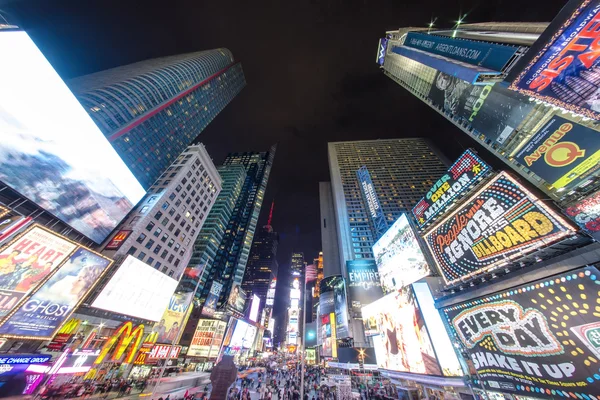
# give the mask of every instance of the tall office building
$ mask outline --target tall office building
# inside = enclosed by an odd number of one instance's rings
[[[68,83],[79,101],[142,185],[147,189],[186,147],[191,144],[224,107],[238,94],[246,84],[241,64],[235,61],[231,52],[224,48],[148,60],[107,70],[74,79]]]
[[[304,254],[301,252],[293,252],[291,257],[290,270],[292,277],[297,276],[304,276],[305,273],[306,263],[304,259]]]
[[[364,258],[373,258],[371,247],[377,239],[370,216],[357,175],[357,170],[363,166],[367,168],[370,174],[375,195],[384,216],[390,226],[403,213],[410,213],[411,209],[439,177],[446,171],[447,167],[441,157],[426,140],[421,138],[396,139],[328,143],[331,184],[331,197],[335,214],[335,221],[321,221],[322,226],[329,228],[332,223],[336,224],[340,266],[328,266],[327,249],[324,244],[324,268],[326,277],[344,271],[346,261]],[[321,197],[321,202],[327,201],[329,194]],[[321,211],[332,208],[322,204]],[[320,190],[326,189],[326,184]]]

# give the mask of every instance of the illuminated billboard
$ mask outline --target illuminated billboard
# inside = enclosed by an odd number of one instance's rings
[[[380,276],[383,288],[386,293],[397,290],[426,276],[431,273],[430,269],[421,250],[418,241],[404,213],[392,226],[373,246],[373,251]]]
[[[401,290],[391,293],[362,309],[363,320],[366,335],[372,336],[378,367],[396,371],[435,375],[442,375],[430,338],[427,328],[411,287],[407,286]]]
[[[192,308],[192,293],[176,293],[172,295],[167,307],[164,312],[159,322],[154,325],[152,329],[152,332],[157,334],[157,343],[163,343],[174,344],[178,343],[183,331],[184,324]]]
[[[467,200],[463,206],[443,220],[425,235],[426,242],[446,283],[453,284],[504,265],[513,259],[522,257],[527,253],[573,234],[573,228],[562,218],[545,206],[542,202],[506,173],[502,172]]]
[[[50,213],[97,243],[101,243],[144,195],[145,191],[77,100],[25,32],[11,31],[0,34],[0,53],[5,61],[0,64],[0,131],[3,139],[0,145],[0,180]]]
[[[218,320],[200,319],[196,328],[186,356],[206,357],[210,359],[213,359],[217,357],[222,343],[227,325],[226,322]]]
[[[237,320],[228,346],[234,350],[239,350],[243,348],[245,343],[246,334],[248,329],[250,325],[242,320]]]
[[[30,338],[50,340],[62,325],[70,316],[79,304],[100,279],[112,262],[111,260],[101,255],[80,247],[65,261],[43,285],[36,290],[14,311],[9,314],[0,327],[0,335],[7,337]]]
[[[488,391],[500,388],[511,395],[550,398],[560,397],[586,399],[600,397],[600,386],[598,382],[598,371],[600,355],[600,313],[596,313],[600,272],[595,267],[588,267],[557,275],[466,302],[453,305],[442,310],[452,328],[456,342],[460,343],[469,355],[478,376]]]
[[[223,285],[221,282],[213,281],[208,295],[205,301],[204,305],[202,309],[202,314],[208,316],[213,316],[215,312]]]
[[[276,286],[277,282],[276,278],[273,278],[271,282],[268,290],[267,293],[266,305],[269,306],[273,306],[274,304],[274,299],[276,291]]]
[[[346,267],[348,275],[348,293],[351,304],[351,309],[354,317],[359,318],[362,307],[382,297],[383,293],[381,286],[381,281],[377,265],[374,260],[366,259],[360,259],[356,260],[351,260],[346,262]]]
[[[322,279],[320,283],[320,309],[321,315],[330,314],[334,316],[336,329],[336,336],[338,339],[345,338],[350,336],[348,314],[348,306],[345,282],[344,278],[340,275],[334,275]]]
[[[34,225],[16,238],[0,251],[0,317],[8,314],[26,294],[33,290],[56,268],[63,263],[77,246],[73,243],[38,225]]]
[[[177,287],[178,281],[164,274],[132,256],[128,255],[91,305],[92,307],[147,320],[158,322],[168,306],[172,295]]]
[[[377,238],[384,234],[388,227],[387,220],[383,212],[383,210],[378,199],[372,179],[366,166],[361,166],[356,172],[357,177],[363,198],[366,204],[369,216],[375,230],[375,234]]]
[[[600,234],[600,191],[595,193],[584,199],[571,204],[566,208],[565,213],[581,227],[593,235],[597,235]]]
[[[231,292],[229,297],[227,303],[228,308],[239,313],[243,314],[246,301],[246,294],[239,284],[235,283],[232,286]]]
[[[385,60],[386,53],[389,39],[387,38],[382,38],[379,40],[379,44],[377,58],[377,62],[379,65],[383,65]]]
[[[515,160],[558,189],[575,186],[587,177],[600,169],[600,132],[583,126],[558,116],[553,116],[538,132],[533,135],[525,145],[515,156]]]
[[[584,0],[565,21],[556,32],[550,32],[550,39],[513,81],[509,88],[523,94],[583,115],[596,120],[600,119],[600,101],[598,91],[598,75],[597,67],[600,62],[597,56],[597,41],[598,37],[597,26],[600,16],[600,3],[596,0]]]
[[[471,150],[467,150],[459,158],[437,182],[433,186],[422,199],[418,201],[412,211],[414,217],[420,228],[452,204],[452,200],[456,199],[461,193],[463,193],[488,172],[490,171],[490,167],[484,162]]]
[[[260,299],[257,295],[253,294],[253,296],[250,309],[249,319],[254,322],[257,322],[260,303]]]

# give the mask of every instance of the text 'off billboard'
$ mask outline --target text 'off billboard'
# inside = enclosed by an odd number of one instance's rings
[[[98,243],[102,242],[145,194],[142,187],[80,104],[25,32],[3,32],[0,36],[0,52],[4,61],[0,65],[0,131],[3,139],[0,144],[0,180],[89,238]]]
[[[473,185],[477,180],[485,175],[491,168],[484,162],[471,150],[467,150],[448,170],[433,186],[423,198],[413,208],[412,212],[419,226],[421,227],[449,206],[454,199]]]
[[[600,3],[596,0],[585,0],[581,4],[551,38],[511,84],[510,89],[594,119],[600,119],[600,96],[598,90],[600,79],[598,48],[600,13]]]
[[[450,215],[425,235],[426,242],[447,284],[452,284],[502,265],[531,251],[573,234],[573,228],[515,180],[504,172],[499,174],[469,199],[455,212]]]
[[[595,267],[590,267],[561,274],[502,292],[444,308],[443,312],[454,332],[457,340],[465,347],[479,376],[488,390],[502,389],[505,393],[546,398],[597,398],[600,394],[598,371],[600,364],[600,313],[596,313],[600,273]]]

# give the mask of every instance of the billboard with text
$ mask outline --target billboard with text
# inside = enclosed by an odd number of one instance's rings
[[[375,260],[367,259],[351,260],[346,262],[346,266],[348,275],[348,293],[353,317],[360,318],[362,307],[372,302],[377,300],[383,296],[379,272]]]
[[[222,283],[215,281],[213,281],[208,295],[202,309],[202,314],[207,316],[211,316],[215,313],[217,306],[218,301],[223,287]]]
[[[555,213],[542,202],[506,173],[502,172],[467,200],[463,206],[443,220],[429,231],[424,237],[431,253],[446,283],[453,284],[472,277],[480,273],[489,271],[539,248],[574,234],[574,229],[561,217]]]
[[[457,340],[468,353],[480,379],[488,390],[497,390],[514,395],[548,398],[600,398],[600,386],[598,382],[598,371],[600,356],[600,313],[596,313],[600,272],[595,267],[587,267],[558,275],[442,309]]]
[[[196,328],[187,353],[187,356],[198,357],[205,357],[212,359],[217,357],[223,340],[227,323],[219,320],[205,319],[200,319]]]
[[[569,205],[564,212],[582,228],[597,238],[600,233],[600,190],[586,198]]]
[[[192,293],[174,293],[171,297],[170,301],[159,322],[154,325],[151,331],[157,333],[157,343],[163,343],[174,344],[178,343],[184,327],[187,317],[191,311],[192,305]]]

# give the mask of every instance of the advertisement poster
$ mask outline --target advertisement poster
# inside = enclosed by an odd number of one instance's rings
[[[457,196],[463,193],[492,169],[484,162],[471,150],[467,150],[459,158],[437,182],[432,187],[427,193],[415,206],[412,212],[420,228],[441,212],[445,210]]]
[[[463,93],[469,90],[472,86],[471,84],[458,78],[454,77],[442,72],[437,71],[434,83],[431,88],[428,97],[434,105],[441,109],[445,112],[454,115],[458,115],[463,108],[463,104],[464,98]]]
[[[104,250],[118,250],[123,244],[133,231],[129,230],[122,230],[118,232],[104,248]]]
[[[231,292],[227,304],[229,308],[242,314],[244,313],[244,308],[246,301],[246,293],[242,289],[240,285],[235,282],[232,287]]]
[[[111,260],[83,248],[79,248],[69,258],[26,302],[0,326],[0,334],[9,337],[34,337],[39,339],[50,340],[54,334],[69,317],[79,303],[95,285],[111,263]]]
[[[77,245],[35,224],[29,229],[11,242],[0,251],[0,317],[7,315],[25,295],[33,290],[56,268],[62,264],[77,246]]]
[[[389,39],[385,38],[381,38],[379,42],[378,53],[377,58],[377,62],[379,65],[383,65],[384,63]]]
[[[600,190],[586,198],[570,205],[566,208],[565,213],[583,229],[594,236],[598,240],[600,240]]]
[[[557,116],[553,116],[529,141],[515,156],[515,160],[558,189],[575,186],[588,176],[600,169],[600,132],[594,130]]]
[[[341,339],[350,337],[348,315],[348,305],[346,291],[345,280],[340,276],[336,278],[334,286],[334,300],[336,324],[336,338]]]
[[[383,296],[383,292],[381,285],[380,277],[377,266],[374,260],[366,259],[359,259],[345,262],[348,274],[348,293],[350,300],[353,317],[360,318],[362,307],[369,304]]]
[[[213,316],[217,306],[221,291],[222,291],[223,285],[222,283],[213,280],[209,293],[202,309],[202,315],[209,316]]]
[[[435,375],[442,375],[424,320],[411,287],[411,285],[403,289],[387,295],[381,299],[363,308],[363,322],[365,326],[365,333],[373,337],[373,340],[378,367],[396,371]]]
[[[176,293],[172,295],[168,306],[164,312],[160,321],[153,326],[152,331],[153,333],[157,333],[157,343],[175,344],[179,342],[184,327],[183,325],[192,306],[192,293]]]
[[[566,221],[551,210],[506,173],[502,172],[477,192],[460,208],[446,218],[425,235],[426,242],[446,283],[453,284],[503,265],[534,250],[574,234],[574,229]]]
[[[223,340],[224,335],[227,324],[223,321],[218,320],[200,319],[199,321],[186,356],[199,357],[206,357],[210,359],[216,358]]]
[[[597,41],[598,37],[597,26],[600,16],[600,3],[596,0],[584,0],[581,4],[560,28],[553,34],[548,42],[522,71],[512,83],[510,89],[596,120],[600,119],[600,95],[598,87],[598,67],[600,60],[597,56]]]
[[[375,230],[376,237],[383,235],[388,228],[387,220],[380,203],[370,174],[366,166],[361,166],[356,172],[359,185],[369,216]]]
[[[600,315],[597,311],[598,289],[600,285],[600,273],[595,267],[587,267],[514,288],[482,298],[444,308],[443,313],[452,327],[457,341],[463,345],[487,390],[491,390],[518,395],[532,396],[544,398],[596,398],[600,396],[598,372],[600,365]]]
[[[318,333],[318,342],[321,346],[321,350],[320,355],[326,357],[332,357],[332,352],[331,329],[331,320],[330,316],[335,314],[331,313],[332,314],[324,314],[319,317],[320,322],[318,325],[320,329]]]
[[[411,226],[405,214],[403,214],[392,226],[373,246],[373,251],[381,279],[383,290],[387,293],[400,289],[430,274],[431,272]]]

